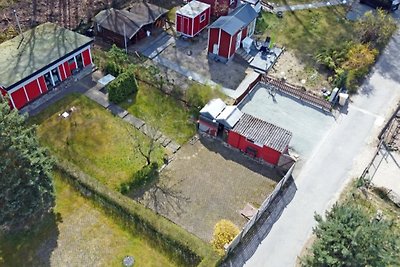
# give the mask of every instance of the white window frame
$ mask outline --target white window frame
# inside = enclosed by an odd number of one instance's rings
[[[206,19],[206,13],[205,13],[201,15],[200,18],[200,23],[204,22]]]

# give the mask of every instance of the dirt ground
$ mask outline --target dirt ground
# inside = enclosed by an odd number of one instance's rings
[[[214,226],[220,219],[228,219],[234,222],[241,229],[247,221],[239,212],[249,203],[258,208],[264,200],[273,190],[280,177],[275,170],[260,164],[231,149],[224,146],[218,141],[206,138],[202,138],[193,145],[189,143],[183,146],[174,159],[161,174],[159,182],[138,199],[141,203],[166,217],[206,241],[211,241]]]
[[[208,39],[208,30],[203,30],[200,35],[196,37],[191,41],[178,38],[177,37],[175,45],[171,45],[161,53],[161,56],[170,60],[189,70],[197,73],[208,79],[213,81],[227,88],[235,89],[245,77],[246,73],[245,72],[249,65],[240,63],[234,60],[226,64],[225,64],[208,59],[207,51]]]
[[[46,22],[53,22],[70,29],[74,29],[78,27],[79,23],[82,21],[86,23],[101,10],[113,6],[117,8],[142,1],[140,0],[67,0],[63,1],[41,0],[22,0],[16,1],[0,0],[0,32],[10,26],[16,27],[15,19],[13,14],[13,10],[16,9],[20,21],[23,28],[26,29],[38,24]],[[154,0],[150,1],[147,1],[169,9],[181,3],[181,0]]]
[[[328,89],[331,87],[328,82],[326,76],[322,75],[315,69],[309,67],[298,59],[294,53],[289,50],[285,50],[284,52],[278,59],[274,66],[269,72],[270,75],[277,78],[285,78],[287,82],[295,85],[302,86],[316,94],[321,95],[321,89],[324,87]]]

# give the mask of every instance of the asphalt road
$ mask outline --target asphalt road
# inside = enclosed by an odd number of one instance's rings
[[[400,99],[400,31],[398,31],[393,38],[375,66],[370,76],[365,82],[359,95],[353,98],[352,103],[348,106],[347,113],[343,113],[324,137],[295,179],[298,189],[297,193],[292,201],[283,212],[279,220],[275,223],[267,237],[261,241],[253,255],[244,265],[250,267],[289,267],[295,265],[296,259],[312,232],[312,227],[316,225],[313,216],[315,212],[321,214],[333,204],[348,181],[352,178],[351,171],[354,167],[354,163],[362,153],[372,146],[371,141],[376,135],[377,130],[382,127],[384,122]],[[237,262],[236,267],[244,264]]]

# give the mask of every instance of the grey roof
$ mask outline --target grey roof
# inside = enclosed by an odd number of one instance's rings
[[[218,115],[217,120],[219,123],[223,124],[226,128],[230,129],[234,127],[235,125],[243,115],[243,112],[239,110],[236,106],[226,106],[224,110]]]
[[[292,133],[289,131],[257,118],[251,115],[245,113],[231,131],[235,132],[251,140],[255,143],[261,144],[271,148],[279,152],[283,152],[288,146],[292,137]]]
[[[37,72],[66,55],[92,42],[92,39],[67,29],[63,28],[51,23],[45,23],[23,33],[24,39],[21,35],[0,44],[0,84],[7,88]]]
[[[208,102],[200,111],[200,114],[211,119],[216,119],[219,114],[225,109],[226,105],[220,98],[216,98],[218,99],[213,99]]]
[[[237,8],[227,16],[223,16],[216,20],[209,28],[220,28],[229,34],[233,35],[237,32],[244,27],[248,25],[257,18],[258,14],[250,4],[243,4]]]
[[[95,16],[94,21],[103,28],[107,29],[120,35],[124,35],[124,24],[125,26],[125,33],[127,37],[131,38],[144,26],[153,23],[164,14],[168,13],[168,10],[149,3],[140,3],[132,6],[128,8],[121,10],[116,9],[112,8],[101,11]]]
[[[190,2],[175,12],[178,14],[188,17],[193,18],[197,16],[202,13],[209,8],[210,8],[210,5],[205,3],[203,3],[195,0]]]

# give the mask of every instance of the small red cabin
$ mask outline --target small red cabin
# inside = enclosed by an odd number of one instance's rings
[[[205,28],[207,27],[210,21],[210,16],[211,12],[210,5],[197,1],[193,1],[180,8],[176,13],[176,31],[181,34],[188,37],[193,37]]]
[[[258,14],[250,4],[245,4],[240,6],[230,14],[219,18],[209,27],[208,50],[208,54],[210,58],[220,61],[225,63],[232,59],[234,55],[241,45],[241,41],[245,38],[253,35],[255,29],[256,21]]]

